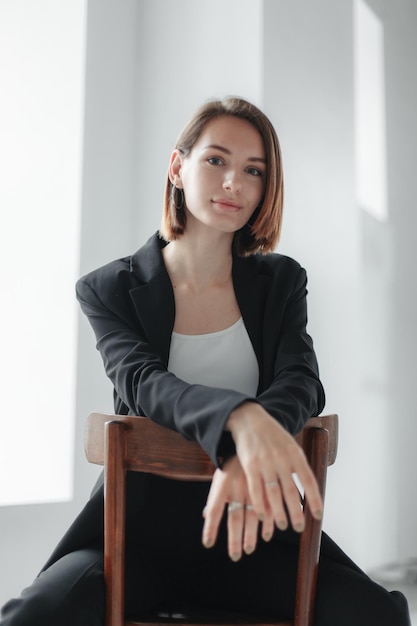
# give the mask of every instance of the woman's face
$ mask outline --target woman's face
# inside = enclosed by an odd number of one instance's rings
[[[201,224],[220,231],[234,233],[245,225],[261,201],[264,192],[266,167],[265,151],[262,138],[257,129],[245,120],[231,116],[223,116],[215,119],[208,123],[189,154],[185,157],[178,152],[174,153],[171,164],[171,181],[176,180],[177,187],[183,187],[187,214],[187,226],[195,220]]]

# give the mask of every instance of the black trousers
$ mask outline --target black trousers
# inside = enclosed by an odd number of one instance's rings
[[[229,559],[226,552],[227,534],[224,519],[216,546],[208,550],[201,546],[202,512],[208,487],[197,483],[187,484],[155,479],[147,497],[146,508],[141,516],[128,516],[127,535],[125,612],[128,616],[136,611],[171,610],[179,609],[185,605],[273,616],[280,619],[292,617],[295,599],[295,584],[298,550],[298,536],[293,531],[277,532],[267,544],[260,539],[255,552],[236,563]],[[8,602],[2,612],[0,626],[104,626],[104,610],[103,554],[101,548],[83,548],[66,555],[47,568],[21,596]],[[323,533],[314,626],[410,626],[410,621],[406,599],[398,592],[389,592],[374,582],[352,562],[327,535]]]

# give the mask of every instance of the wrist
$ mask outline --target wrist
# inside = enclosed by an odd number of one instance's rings
[[[230,431],[234,439],[237,431],[241,429],[247,422],[247,421],[252,419],[257,411],[257,409],[263,409],[257,402],[253,401],[245,401],[231,412],[225,424],[225,430]]]

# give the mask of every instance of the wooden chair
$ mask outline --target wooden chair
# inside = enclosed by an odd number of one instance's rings
[[[106,626],[141,626],[183,624],[194,626],[204,623],[225,626],[232,624],[248,624],[284,626],[312,626],[316,582],[321,536],[321,522],[314,519],[306,506],[306,529],[301,533],[296,593],[295,617],[293,622],[280,622],[250,617],[213,615],[212,613],[198,616],[157,616],[135,621],[125,621],[124,614],[124,523],[126,493],[126,471],[140,471],[181,480],[210,480],[215,468],[208,456],[197,443],[185,440],[180,434],[158,425],[144,417],[130,417],[92,413],[87,420],[85,436],[85,448],[87,460],[105,467],[105,545]],[[338,415],[329,415],[310,419],[296,438],[302,447],[313,470],[324,499],[327,467],[334,463],[337,451],[338,431]]]

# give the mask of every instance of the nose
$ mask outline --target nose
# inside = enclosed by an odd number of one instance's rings
[[[223,187],[224,189],[232,192],[233,193],[240,193],[242,186],[242,182],[240,176],[236,171],[231,169],[227,171],[224,178]]]

